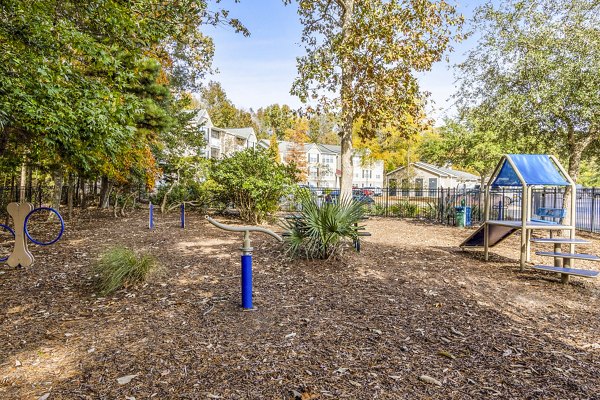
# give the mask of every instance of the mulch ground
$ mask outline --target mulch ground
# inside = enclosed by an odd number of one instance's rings
[[[156,230],[148,231],[144,212],[117,220],[106,214],[89,212],[68,222],[65,237],[53,247],[30,246],[37,263],[28,269],[0,268],[0,398],[5,399],[344,399],[484,398],[521,399],[600,399],[600,283],[575,277],[568,285],[560,284],[557,276],[518,269],[518,236],[494,249],[492,261],[485,263],[478,251],[463,252],[457,247],[470,231],[418,222],[375,218],[365,222],[373,236],[364,240],[360,255],[349,250],[337,261],[288,260],[282,246],[261,235],[254,235],[254,311],[240,310],[239,257],[242,236],[215,229],[199,215],[188,215],[188,228],[178,229],[178,214],[158,216]],[[105,249],[121,244],[155,256],[166,269],[165,275],[140,287],[125,289],[105,298],[95,296],[90,268]],[[600,254],[600,241],[594,237],[590,252]]]

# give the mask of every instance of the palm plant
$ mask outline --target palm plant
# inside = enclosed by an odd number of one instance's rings
[[[306,195],[300,199],[301,209],[293,219],[287,219],[283,224],[288,233],[286,237],[287,252],[293,256],[303,253],[308,258],[326,259],[340,252],[344,244],[357,240],[359,228],[358,224],[364,214],[363,204],[350,198],[343,198],[336,202],[319,204],[314,196]]]

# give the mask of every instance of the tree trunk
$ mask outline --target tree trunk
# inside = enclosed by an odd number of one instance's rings
[[[62,169],[58,167],[52,172],[52,176],[54,183],[53,193],[52,196],[52,201],[51,205],[54,209],[58,210],[60,206],[62,195],[62,190],[64,182],[64,177]]]
[[[176,184],[174,182],[169,188],[163,197],[161,204],[160,211],[161,209],[161,214],[164,214],[166,210],[168,198],[169,195],[172,191]]]
[[[103,209],[109,207],[109,196],[111,189],[111,184],[107,176],[102,176],[101,180],[100,199],[98,207]]]
[[[34,199],[33,184],[32,169],[30,166],[27,170],[26,186],[26,190],[28,194],[28,201],[32,203],[36,202],[35,201]]]
[[[83,210],[87,208],[87,200],[86,196],[85,187],[86,181],[84,177],[80,177],[81,195],[81,209]]]
[[[583,153],[592,142],[597,139],[597,135],[591,132],[584,138],[580,140],[575,136],[575,133],[572,129],[569,133],[569,162],[567,170],[569,175],[574,182],[577,182],[579,175]],[[571,187],[567,187],[563,199],[562,208],[570,211],[570,206],[572,195]],[[577,222],[571,220],[572,225]],[[564,223],[562,218],[560,223]]]
[[[342,103],[341,106],[342,120],[341,145],[341,169],[340,198],[352,198],[353,165],[352,160],[353,145],[352,140],[352,132],[354,120],[352,109],[352,85],[353,79],[351,62],[346,55],[341,64],[341,91],[340,95]],[[354,9],[354,0],[343,0],[344,10],[342,25],[342,30],[343,42],[347,42],[349,33],[352,26],[352,20]]]
[[[72,173],[69,173],[68,178],[68,200],[67,198],[68,206],[68,216],[69,220],[72,219],[73,206],[74,196],[74,177]]]

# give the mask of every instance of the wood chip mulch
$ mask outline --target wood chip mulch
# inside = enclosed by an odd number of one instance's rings
[[[66,236],[53,247],[29,246],[36,257],[35,266],[25,269],[0,268],[0,398],[5,399],[373,399],[451,398],[456,399],[600,399],[600,283],[577,278],[563,286],[555,276],[518,268],[518,236],[495,248],[491,262],[485,263],[478,251],[462,252],[457,246],[471,231],[413,221],[377,218],[365,222],[372,235],[364,240],[360,255],[348,249],[339,260],[320,261],[290,260],[284,254],[283,246],[262,235],[254,235],[254,311],[240,310],[239,255],[241,235],[221,231],[208,224],[201,215],[189,213],[186,230],[179,229],[177,214],[159,215],[154,231],[147,230],[146,214],[140,211],[120,220],[103,213],[89,211],[67,222]],[[103,251],[118,244],[154,255],[167,270],[163,276],[139,287],[124,289],[102,299],[94,293],[91,267]],[[600,254],[600,240],[589,236],[594,242],[589,252]]]

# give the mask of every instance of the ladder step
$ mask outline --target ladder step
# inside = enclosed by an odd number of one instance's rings
[[[590,242],[586,240],[580,239],[558,238],[533,238],[530,242],[547,243],[568,244],[589,244]]]
[[[553,266],[541,265],[536,265],[531,268],[538,270],[550,272],[554,272],[564,274],[577,276],[591,278],[596,278],[600,273],[599,271],[586,270],[570,268],[565,268]]]
[[[542,256],[548,256],[556,258],[571,259],[585,260],[594,261],[600,261],[600,257],[595,255],[578,253],[562,253],[555,252],[537,251],[536,254]]]

